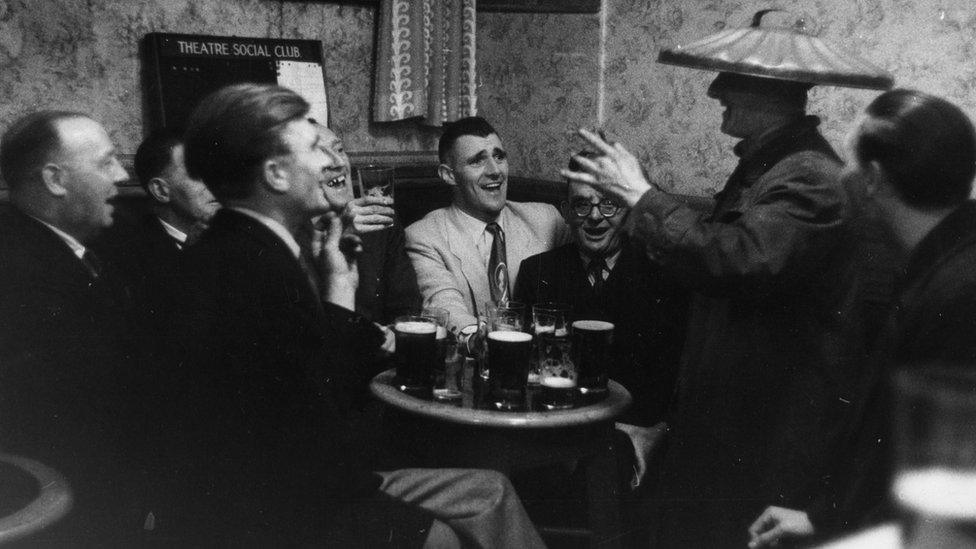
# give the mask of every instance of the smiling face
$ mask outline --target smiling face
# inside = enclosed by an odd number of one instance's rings
[[[491,134],[486,137],[471,135],[463,135],[456,140],[450,155],[450,165],[441,164],[441,178],[455,187],[455,204],[469,215],[486,222],[494,221],[506,204],[507,192],[508,163],[507,155],[497,134]]]
[[[324,191],[328,200],[332,204],[334,211],[340,211],[354,198],[351,175],[351,164],[341,139],[330,129],[320,124],[316,124],[319,136],[319,147],[328,155],[332,155],[341,166],[343,170],[342,176],[327,181]]]
[[[62,229],[81,241],[112,225],[114,208],[109,201],[117,195],[117,184],[127,181],[128,175],[118,160],[116,150],[104,127],[90,118],[76,117],[58,121],[57,126],[60,137],[61,147],[52,160],[60,169],[60,185],[63,189],[62,204],[59,223]]]
[[[327,190],[330,186],[343,185],[347,168],[336,153],[323,147],[318,128],[308,119],[290,121],[284,128],[280,137],[290,152],[277,157],[276,161],[287,182],[286,192],[290,206],[298,221],[334,210],[335,206],[330,202]]]
[[[620,249],[621,243],[620,229],[625,215],[625,209],[621,208],[612,216],[607,218],[601,214],[597,205],[608,200],[598,191],[587,185],[575,183],[569,183],[568,203],[564,209],[564,216],[574,235],[582,252],[590,257],[608,257]],[[578,206],[581,210],[586,206],[590,206],[588,213],[585,217],[578,216],[574,211]]]

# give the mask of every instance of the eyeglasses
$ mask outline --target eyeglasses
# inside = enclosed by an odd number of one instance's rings
[[[600,214],[605,218],[609,218],[614,216],[620,210],[620,206],[612,200],[607,199],[597,203],[593,203],[585,201],[575,201],[570,205],[573,212],[577,217],[584,218],[588,217],[594,208],[597,208]]]

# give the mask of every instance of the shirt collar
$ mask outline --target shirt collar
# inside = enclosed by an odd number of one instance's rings
[[[185,245],[187,238],[187,234],[184,232],[178,229],[161,218],[157,217],[158,221],[162,224],[162,226],[167,234],[175,240],[176,240],[179,245]]]
[[[455,212],[456,216],[465,232],[475,238],[479,237],[486,231],[487,223],[469,214],[453,204],[451,207]],[[504,232],[505,230],[504,215],[501,215],[505,212],[504,208],[495,221],[499,225]]]
[[[264,225],[281,239],[288,247],[297,259],[300,253],[300,249],[299,245],[292,234],[280,223],[270,217],[250,209],[238,206],[230,206],[230,209],[248,216],[254,219]]]
[[[36,217],[30,216],[50,229],[66,243],[74,254],[79,259],[83,258],[84,255],[87,250],[85,246],[69,234],[46,222]]]

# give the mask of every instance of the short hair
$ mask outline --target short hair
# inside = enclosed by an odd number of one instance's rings
[[[172,156],[174,148],[183,143],[182,136],[174,130],[166,128],[162,128],[150,134],[138,147],[134,161],[134,170],[141,185],[148,190],[148,185],[151,180],[163,174],[172,165]]]
[[[900,197],[906,204],[919,208],[942,208],[956,206],[969,198],[976,169],[976,134],[972,123],[962,110],[944,99],[918,91],[906,89],[896,89],[884,93],[871,102],[865,112],[870,116],[863,121],[853,143],[854,153],[858,162],[863,165],[875,161],[879,163]]]
[[[444,130],[439,140],[438,149],[438,153],[440,162],[445,164],[449,162],[449,156],[453,148],[456,141],[462,136],[469,135],[484,137],[497,133],[493,127],[487,120],[482,117],[476,116],[460,118],[459,120],[444,125]]]
[[[37,175],[46,162],[63,146],[57,124],[61,120],[77,118],[91,118],[87,114],[75,111],[53,110],[41,110],[27,115],[15,121],[8,129],[0,141],[0,173],[11,190],[19,189],[28,181]]]
[[[282,137],[283,128],[288,123],[305,118],[310,108],[308,102],[295,92],[280,86],[268,84],[243,83],[224,87],[204,98],[190,116],[184,136],[186,168],[190,176],[202,180],[219,201],[246,198],[253,192],[260,166],[267,158],[290,152]]]

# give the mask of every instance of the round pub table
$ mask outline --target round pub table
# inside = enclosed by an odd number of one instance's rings
[[[506,473],[577,460],[585,475],[589,530],[552,529],[558,534],[587,535],[592,546],[617,547],[621,528],[616,461],[612,449],[614,421],[630,404],[632,398],[625,388],[612,380],[608,381],[608,392],[602,400],[566,410],[542,411],[532,409],[535,391],[530,389],[524,412],[489,410],[484,404],[483,387],[476,375],[474,387],[464,391],[461,401],[450,403],[422,399],[402,393],[394,384],[395,371],[391,369],[376,376],[370,384],[372,394],[387,405],[387,434],[395,451],[406,456],[412,467],[457,467],[493,469]],[[540,527],[545,535],[548,528]]]

